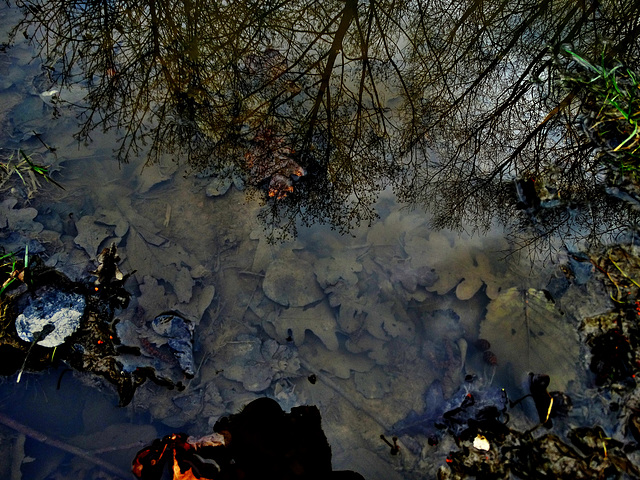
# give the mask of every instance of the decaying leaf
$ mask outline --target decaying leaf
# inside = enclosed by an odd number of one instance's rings
[[[136,190],[140,193],[145,193],[165,182],[169,181],[174,175],[178,168],[177,162],[165,162],[167,163],[149,165],[145,164],[140,171],[139,175],[136,176],[137,182]]]
[[[201,286],[196,284],[192,291],[192,296],[190,302],[187,304],[179,304],[174,307],[173,308],[191,318],[198,319],[202,318],[203,314],[211,304],[215,295],[216,290],[214,285],[205,285]]]
[[[212,178],[209,184],[206,189],[206,195],[210,197],[215,197],[224,195],[229,189],[233,183],[233,178],[226,176],[217,176]]]
[[[109,450],[113,450],[132,444],[137,441],[142,442],[155,437],[157,434],[156,428],[150,425],[139,425],[131,423],[122,423],[118,424],[109,425],[103,430],[93,433],[78,435],[68,440],[70,444],[81,447],[87,450],[105,449]]]
[[[418,270],[425,267],[432,267],[443,254],[451,249],[450,242],[442,235],[438,233],[432,233],[429,239],[419,236],[412,236],[405,239],[404,250],[408,257],[408,262],[412,270]]]
[[[74,242],[84,250],[85,250],[90,257],[94,257],[100,249],[101,245],[105,242],[106,239],[113,238],[113,228],[107,225],[96,223],[94,217],[90,216],[83,216],[75,223],[78,233],[74,240]]]
[[[486,293],[489,298],[496,298],[500,291],[501,286],[499,280],[492,271],[490,262],[486,254],[466,242],[457,243],[440,232],[434,232],[429,235],[428,240],[415,236],[407,240],[405,244],[405,250],[410,259],[412,269],[416,271],[429,267],[433,269],[437,275],[437,280],[425,288],[429,291],[444,295],[455,288],[457,297],[461,300],[468,300],[476,294],[482,286],[486,284]]]
[[[389,274],[390,281],[394,283],[400,283],[405,290],[413,294],[418,290],[418,286],[429,287],[436,282],[438,277],[433,268],[426,266],[420,267],[416,269],[412,268],[410,262],[405,259],[394,258],[389,262],[380,266],[384,268]],[[425,290],[419,290],[424,294]]]
[[[241,334],[233,342],[229,342],[219,350],[215,357],[218,362],[225,365],[222,375],[227,379],[241,382],[246,390],[253,392],[262,391],[269,387],[274,380],[297,376],[300,369],[300,363],[295,349],[288,345],[280,344],[271,338],[263,341],[259,338],[251,335]]]
[[[256,227],[250,232],[249,239],[258,241],[255,251],[254,258],[252,266],[252,270],[257,273],[264,272],[275,259],[278,248],[276,245],[269,243],[263,227]]]
[[[193,342],[194,324],[190,321],[172,312],[168,312],[158,316],[151,322],[151,326],[155,333],[167,339],[167,342],[174,355],[177,359],[181,368],[187,376],[192,377],[195,373],[195,367],[193,355]]]
[[[299,348],[299,355],[309,363],[313,371],[325,371],[334,375],[339,378],[347,379],[351,377],[353,372],[367,372],[375,365],[374,361],[364,354],[357,355],[340,349],[335,351],[330,351],[318,342],[308,342]]]
[[[177,302],[175,295],[168,293],[162,285],[159,285],[157,280],[150,276],[143,276],[143,282],[138,285],[141,293],[138,299],[138,304],[150,315],[164,311],[171,310]]]
[[[125,236],[129,228],[129,222],[118,210],[110,211],[102,210],[95,216],[94,220],[96,224],[100,224],[112,227],[113,233],[116,237],[121,238]]]
[[[358,281],[358,277],[356,273],[362,271],[362,264],[358,261],[357,256],[358,251],[353,249],[343,249],[335,252],[329,257],[318,259],[314,264],[316,276],[319,283],[324,287],[337,284],[341,280],[348,285],[355,285]]]
[[[415,213],[409,213],[400,210],[396,210],[387,216],[384,221],[378,222],[369,229],[367,236],[367,241],[370,245],[377,246],[395,246],[399,245],[401,236],[413,231],[418,228],[424,225],[427,221],[424,214]]]
[[[275,302],[283,306],[302,307],[318,301],[324,297],[324,293],[318,284],[314,275],[312,266],[304,260],[297,259],[291,261],[277,260],[270,264],[267,269],[263,283],[263,288],[265,295]]]
[[[307,330],[314,333],[323,342],[327,349],[334,351],[338,349],[338,340],[336,334],[337,327],[335,318],[333,312],[325,300],[311,308],[293,307],[284,310],[279,313],[271,314],[267,319],[275,328],[278,338],[283,340],[291,336],[298,347],[304,342]]]
[[[354,378],[354,384],[357,391],[362,394],[364,398],[371,399],[379,399],[384,397],[391,392],[392,381],[390,377],[385,374],[385,372],[378,368],[374,368],[370,371],[365,373],[361,372],[355,372],[353,376]]]
[[[188,268],[183,266],[183,262],[189,264],[189,255],[181,248],[169,242],[161,246],[158,246],[148,242],[145,236],[136,228],[131,226],[126,244],[127,260],[133,270],[149,274],[158,279],[162,279],[169,283],[177,297],[179,302],[186,303],[190,301],[194,282]]]
[[[348,351],[356,354],[363,353],[367,353],[369,357],[375,360],[377,364],[381,364],[385,365],[389,363],[389,356],[386,350],[387,342],[374,337],[367,332],[363,332],[355,336],[351,336],[345,343],[345,347]],[[393,361],[398,360],[394,358]]]
[[[413,324],[404,311],[398,310],[394,302],[386,302],[382,303],[378,303],[368,309],[364,325],[367,331],[377,338],[383,340],[387,340],[397,337],[409,339],[415,336],[415,329]]]
[[[460,316],[452,309],[439,309],[425,313],[422,318],[424,331],[429,339],[438,339],[438,341],[446,339],[454,341],[460,338],[463,334],[463,330],[460,325]]]
[[[37,233],[43,230],[43,224],[33,221],[39,212],[34,208],[29,207],[25,208],[14,208],[17,203],[17,199],[13,198],[8,198],[0,203],[0,228],[7,228],[11,231],[25,231]]]
[[[119,282],[122,284],[130,274],[124,275],[119,269],[118,264],[121,260],[121,259],[117,252],[117,248],[115,243],[112,243],[110,247],[103,249],[97,258],[99,264],[97,269],[91,273],[95,275],[97,278],[94,283],[96,286],[103,285],[107,285],[113,282]]]
[[[546,296],[544,292],[531,288],[527,290],[512,288],[501,294],[487,306],[486,317],[481,326],[480,336],[491,343],[491,350],[496,354],[499,365],[512,364],[514,375],[518,379],[530,372],[543,372],[551,377],[553,390],[566,391],[569,383],[576,378],[576,368],[579,352],[579,342],[576,329]]]
[[[325,290],[328,295],[330,307],[339,307],[337,319],[339,325],[342,331],[346,333],[353,333],[357,331],[362,327],[366,312],[366,298],[359,296],[358,288],[355,286],[347,287],[342,280],[335,285],[326,288]]]

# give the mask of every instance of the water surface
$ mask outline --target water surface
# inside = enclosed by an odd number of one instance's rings
[[[354,469],[369,479],[424,478],[432,476],[455,444],[431,425],[444,411],[457,407],[467,391],[496,395],[503,387],[512,399],[527,393],[523,385],[529,371],[551,375],[551,389],[567,392],[583,405],[570,422],[592,421],[591,399],[583,395],[588,381],[577,326],[583,317],[606,311],[608,303],[595,281],[569,281],[559,266],[572,266],[566,249],[552,239],[545,249],[520,250],[495,219],[478,233],[476,224],[459,223],[461,230],[434,229],[432,213],[398,201],[390,187],[370,202],[379,218],[350,224],[347,235],[339,232],[343,225],[307,225],[309,216],[284,218],[297,227],[297,237],[272,243],[281,225],[263,222],[271,210],[261,194],[250,195],[234,186],[219,196],[219,176],[195,175],[193,166],[177,153],[150,151],[151,146],[140,145],[140,157],[123,164],[116,159],[123,132],[91,130],[91,142],[78,143],[73,137],[78,127],[77,110],[53,105],[34,48],[18,37],[14,46],[2,52],[2,147],[9,150],[25,149],[40,163],[52,165],[52,175],[66,190],[42,182],[36,192],[17,181],[2,193],[3,201],[16,198],[15,211],[37,210],[37,215],[4,241],[5,250],[20,249],[29,241],[33,252],[75,281],[88,281],[101,249],[115,242],[122,258],[121,271],[135,272],[125,286],[132,294],[131,305],[116,314],[129,331],[144,331],[156,315],[176,310],[196,324],[195,345],[196,376],[192,379],[180,378],[187,386],[183,391],[170,390],[148,382],[138,389],[130,405],[119,409],[114,388],[96,376],[58,369],[4,379],[0,401],[1,412],[29,427],[91,452],[125,472],[140,445],[173,430],[197,435],[209,433],[215,421],[263,395],[277,399],[284,409],[303,404],[317,404],[333,454],[334,469]],[[117,478],[117,474],[27,437],[3,427],[0,438],[10,455],[3,471],[22,479]],[[525,430],[538,422],[532,405],[525,404],[512,412],[512,424]],[[57,86],[60,96],[69,102],[82,101],[84,85]],[[402,454],[393,457],[379,435],[399,435]],[[359,189],[340,197],[357,206]],[[438,447],[427,444],[429,434],[441,438]],[[146,155],[156,155],[158,163],[145,166]],[[489,355],[478,339],[490,342]],[[337,167],[334,176],[348,175]]]

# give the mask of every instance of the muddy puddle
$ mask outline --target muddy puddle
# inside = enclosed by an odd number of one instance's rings
[[[43,79],[43,66],[29,42],[19,37],[0,53],[0,149],[5,163],[25,166],[23,154],[35,165],[47,165],[46,176],[28,169],[8,176],[0,194],[0,245],[25,266],[27,256],[64,275],[71,284],[99,288],[105,249],[117,248],[117,268],[109,272],[128,293],[126,301],[110,304],[109,318],[119,342],[114,365],[124,375],[140,370],[152,371],[124,401],[114,382],[50,354],[37,369],[11,372],[0,382],[0,476],[14,480],[133,478],[129,470],[137,450],[172,431],[207,436],[220,418],[240,411],[248,402],[265,396],[276,400],[285,411],[300,405],[317,405],[332,452],[334,469],[353,469],[369,480],[435,478],[441,466],[451,465],[459,475],[464,461],[453,455],[466,440],[481,454],[473,469],[485,462],[495,474],[499,447],[517,449],[551,432],[559,439],[529,447],[531,451],[564,451],[565,442],[577,445],[575,428],[601,425],[607,437],[631,443],[614,406],[634,401],[632,390],[598,388],[608,383],[590,363],[595,331],[606,327],[584,321],[607,313],[624,300],[605,288],[603,271],[619,288],[636,268],[614,255],[616,268],[597,263],[552,239],[523,249],[496,220],[486,228],[436,229],[430,212],[398,201],[392,188],[383,189],[371,205],[377,214],[351,225],[346,235],[333,225],[309,222],[304,215],[290,219],[298,235],[291,235],[292,227],[265,223],[272,213],[264,196],[248,194],[240,180],[196,173],[179,154],[157,153],[158,163],[144,164],[152,146],[140,144],[140,155],[123,164],[116,159],[123,132],[92,130],[90,142],[77,142],[78,114],[73,107],[87,93],[81,86],[52,86]],[[295,153],[270,131],[262,130],[252,138],[253,152],[244,160],[256,162],[262,150],[275,150],[283,162],[277,171],[255,173],[274,201],[287,201],[306,187],[296,178],[314,174],[291,160]],[[632,475],[636,449],[612,450],[618,470]],[[481,420],[486,431],[465,439],[461,432]],[[5,7],[4,28],[16,21],[19,13]],[[546,414],[536,399],[553,398]],[[550,376],[542,388],[530,373]],[[582,431],[580,441],[603,437]],[[492,417],[483,407],[499,408]],[[526,467],[512,467],[522,477]],[[252,62],[266,62],[265,53]]]

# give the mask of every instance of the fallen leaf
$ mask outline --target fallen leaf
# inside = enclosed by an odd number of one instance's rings
[[[312,308],[293,307],[283,310],[279,313],[272,313],[266,318],[275,328],[278,338],[283,342],[290,334],[298,347],[304,343],[307,330],[315,334],[324,344],[328,350],[334,351],[338,349],[338,340],[336,334],[337,327],[335,318],[333,312],[325,300]]]
[[[384,221],[380,221],[376,223],[368,230],[367,241],[370,245],[377,246],[395,246],[399,245],[402,236],[410,234],[420,227],[426,224],[427,220],[423,214],[415,213],[410,213],[400,210],[396,210],[388,215]]]
[[[246,390],[253,392],[259,392],[268,388],[274,380],[297,376],[300,369],[300,363],[295,349],[287,345],[280,344],[271,338],[263,341],[259,338],[248,334],[241,334],[233,341],[226,344],[217,352],[215,357],[216,361],[226,366],[221,375],[230,380],[241,382]]]
[[[278,304],[288,307],[302,307],[318,301],[324,298],[324,293],[316,280],[311,264],[303,260],[296,259],[291,261],[281,260],[277,260],[271,263],[267,269],[263,282],[263,289],[266,296]]]
[[[31,342],[36,338],[43,338],[36,343],[44,347],[55,347],[60,345],[80,327],[80,321],[84,312],[86,301],[85,297],[76,293],[45,287],[35,292],[34,297],[29,297],[27,306],[17,318],[15,322],[16,330],[19,337],[26,342]],[[49,331],[41,333],[47,326]]]
[[[178,165],[177,162],[167,162],[163,164],[145,165],[136,177],[137,181],[136,190],[140,193],[146,193],[158,185],[170,180],[178,169]]]
[[[233,183],[233,179],[231,177],[223,176],[219,176],[212,178],[205,191],[206,195],[210,197],[215,197],[224,195],[229,189]]]
[[[364,328],[376,338],[383,340],[388,340],[393,337],[400,335],[404,337],[408,336],[412,326],[405,322],[405,319],[397,319],[395,314],[393,302],[385,302],[383,303],[376,303],[374,307],[368,309],[364,324]]]
[[[87,450],[95,450],[99,449],[112,450],[116,450],[134,444],[134,442],[141,442],[141,445],[150,438],[155,438],[157,434],[156,428],[150,425],[139,425],[132,423],[123,423],[117,424],[109,425],[102,431],[76,436],[69,439],[69,443]],[[138,450],[141,446],[129,446],[130,449]]]
[[[423,322],[423,327],[427,338],[442,340],[446,339],[454,341],[462,336],[463,330],[460,325],[460,316],[452,309],[438,309],[425,313],[422,318]]]
[[[264,272],[275,259],[278,248],[276,245],[269,243],[263,227],[261,226],[253,229],[250,233],[249,238],[254,241],[257,239],[258,243],[255,249],[254,258],[252,266],[253,272],[257,273]]]
[[[101,210],[94,218],[95,223],[113,227],[113,232],[116,237],[121,238],[125,236],[129,228],[129,222],[126,218],[121,215],[119,211],[109,211]]]
[[[97,224],[93,216],[83,216],[75,224],[78,233],[74,240],[74,242],[84,250],[91,258],[95,258],[102,245],[107,243],[107,240],[113,238],[113,228],[103,224]]]
[[[553,390],[565,391],[572,380],[576,379],[579,356],[579,341],[575,326],[571,325],[565,315],[556,308],[555,304],[546,297],[543,291],[533,289],[523,290],[513,287],[502,293],[488,305],[485,320],[481,323],[480,336],[490,342],[492,352],[497,355],[498,365],[512,364],[516,380],[530,372],[540,372],[550,376]]]
[[[343,332],[351,334],[359,330],[363,325],[364,319],[366,315],[366,298],[360,296],[357,286],[347,287],[342,280],[336,284],[325,289],[329,299],[329,303],[331,307],[339,307],[337,320],[338,324]]]
[[[172,294],[168,294],[163,286],[158,284],[158,281],[154,278],[150,276],[143,276],[143,282],[139,284],[139,289],[141,293],[137,300],[139,305],[146,311],[150,317],[161,312],[171,310],[177,301],[176,297]]]
[[[340,349],[335,351],[330,351],[318,342],[314,342],[309,342],[299,348],[299,356],[307,361],[310,366],[312,371],[325,371],[334,375],[339,378],[346,379],[350,378],[353,372],[368,372],[376,363],[367,356],[362,354],[357,355]]]
[[[437,280],[429,279],[430,285],[426,285],[427,291],[434,292],[440,295],[446,294],[455,288],[457,297],[461,300],[470,300],[485,284],[487,297],[494,299],[499,293],[501,288],[500,280],[492,271],[492,266],[486,254],[473,246],[472,242],[458,239],[458,244],[440,232],[432,232],[427,240],[422,237],[412,237],[405,242],[405,250],[410,259],[411,268],[415,271],[428,273],[430,267],[437,275]]]
[[[157,279],[162,279],[170,285],[179,302],[186,303],[190,301],[193,287],[195,283],[187,267],[183,267],[183,262],[191,264],[189,255],[180,247],[168,242],[160,246],[148,243],[136,227],[131,226],[127,238],[125,250],[127,254],[128,270],[146,273]]]
[[[9,198],[0,203],[0,228],[7,228],[12,231],[25,231],[37,233],[43,230],[43,225],[34,221],[35,218],[39,212],[34,208],[29,207],[23,208],[14,208],[17,203],[17,199],[13,198]]]
[[[315,273],[318,282],[324,287],[337,284],[341,279],[348,285],[355,285],[358,281],[358,277],[356,273],[361,272],[363,267],[357,258],[360,250],[352,249],[343,249],[333,253],[330,257],[319,258],[314,264]]]
[[[207,285],[201,286],[196,284],[192,291],[192,296],[190,302],[187,304],[180,304],[173,307],[170,309],[174,309],[188,317],[197,320],[201,319],[204,313],[211,304],[215,295],[216,290],[213,285]]]
[[[381,399],[391,392],[391,387],[392,385],[391,378],[382,371],[374,367],[371,371],[365,373],[361,372],[356,372],[353,374],[355,389],[367,399]]]

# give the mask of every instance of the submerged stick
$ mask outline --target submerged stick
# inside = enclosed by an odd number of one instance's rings
[[[25,457],[24,446],[26,438],[26,435],[20,433],[16,439],[15,443],[13,447],[13,451],[11,465],[11,480],[22,480],[21,467]]]
[[[72,454],[96,465],[109,472],[121,478],[126,479],[132,478],[130,472],[121,469],[97,457],[78,447],[73,446],[55,438],[50,437],[32,428],[22,424],[0,412],[0,423],[24,435],[37,441]]]

